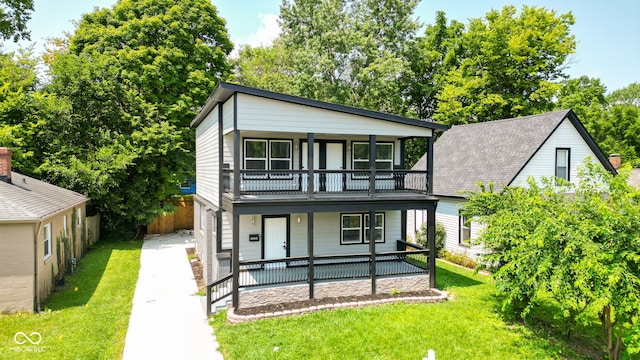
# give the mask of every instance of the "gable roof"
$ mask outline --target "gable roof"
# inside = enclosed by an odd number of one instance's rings
[[[443,131],[449,129],[449,126],[435,123],[430,120],[420,120],[353,107],[320,101],[286,94],[269,91],[236,84],[224,82],[220,82],[211,94],[190,125],[192,127],[196,127],[202,122],[215,106],[226,101],[236,93],[251,95],[306,106],[356,115],[398,123],[432,129],[435,131]]]
[[[434,144],[434,194],[442,196],[462,197],[461,191],[475,191],[478,182],[488,183],[493,182],[497,191],[504,185],[509,185],[529,162],[541,147],[565,119],[569,120],[605,168],[615,174],[615,171],[605,156],[573,112],[569,109],[541,114],[465,125],[454,126],[440,137]],[[414,167],[416,169],[425,169],[426,159],[424,155]]]
[[[38,221],[62,211],[78,205],[88,200],[88,198],[81,194],[14,172],[11,173],[12,184],[0,180],[0,222],[11,222],[15,221],[20,222]]]

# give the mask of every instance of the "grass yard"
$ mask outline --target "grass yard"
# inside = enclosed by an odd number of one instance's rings
[[[121,359],[132,305],[132,301],[140,265],[140,250],[142,242],[137,242],[120,242],[98,243],[81,259],[76,274],[67,276],[67,280],[63,290],[54,293],[47,301],[44,312],[37,314],[26,314],[0,315],[0,359]],[[21,347],[14,342],[14,335],[18,332],[30,333],[37,332],[42,335],[42,342],[35,348],[28,342]]]
[[[222,313],[215,316],[212,323],[218,341],[226,359],[421,359],[426,356],[428,349],[434,349],[438,359],[590,359],[589,355],[576,354],[552,329],[541,327],[530,328],[516,323],[509,323],[502,318],[498,310],[501,304],[494,294],[494,286],[488,278],[439,261],[437,272],[438,286],[447,290],[453,299],[444,303],[432,304],[396,304],[364,308],[327,311],[285,318],[267,319],[255,322],[232,325],[226,322],[226,315]]]

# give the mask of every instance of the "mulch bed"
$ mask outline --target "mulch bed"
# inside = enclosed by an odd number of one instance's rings
[[[190,261],[190,263],[194,277],[198,287],[198,291],[205,291],[205,283],[203,277],[203,267],[202,263],[199,258],[195,252],[195,248],[191,247],[186,248],[187,255],[193,257]]]
[[[399,298],[415,296],[427,296],[434,297],[442,295],[439,292],[431,290],[424,290],[422,291],[404,292],[392,295],[388,293],[362,295],[360,296],[346,296],[307,300],[283,303],[247,308],[242,308],[235,310],[235,314],[244,316],[278,312],[289,310],[303,309],[323,305],[345,303],[364,301],[388,299],[391,298]]]

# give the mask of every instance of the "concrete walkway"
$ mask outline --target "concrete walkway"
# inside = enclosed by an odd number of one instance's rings
[[[132,312],[126,337],[123,360],[152,359],[224,359],[217,349],[218,345],[208,322],[201,297],[193,294],[198,290],[184,247],[193,246],[193,236],[185,233],[148,237],[144,242],[141,254],[141,267],[134,295]]]

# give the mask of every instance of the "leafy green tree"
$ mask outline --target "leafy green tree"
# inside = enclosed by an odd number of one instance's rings
[[[607,96],[607,100],[610,104],[615,105],[628,105],[633,106],[640,107],[640,83],[635,82],[621,89],[616,90]]]
[[[188,125],[219,80],[228,78],[232,70],[226,59],[232,48],[222,19],[218,17],[216,8],[207,0],[147,0],[137,1],[121,0],[115,6],[84,15],[75,32],[67,42],[58,40],[57,46],[48,56],[51,80],[47,90],[65,98],[71,106],[69,116],[61,118],[52,126],[60,131],[59,138],[38,170],[54,182],[88,194],[101,213],[108,231],[124,227],[138,228],[147,224],[167,209],[164,202],[178,192],[177,184],[194,173],[194,134]]]
[[[493,10],[487,13],[484,18],[477,18],[470,21],[462,40],[462,52],[460,64],[446,75],[434,119],[449,124],[472,123],[531,114],[551,110],[553,106],[552,100],[560,86],[556,81],[564,77],[563,70],[567,56],[575,51],[576,42],[570,32],[570,27],[575,22],[572,13],[557,15],[554,11],[541,8],[524,6],[517,16],[515,6],[505,6],[501,11]]]
[[[288,51],[280,38],[271,45],[267,47],[252,47],[247,45],[242,47],[238,53],[238,58],[234,60],[235,74],[235,80],[244,85],[277,92],[286,93],[291,93],[293,70],[293,55]]]
[[[568,79],[562,82],[562,86],[557,94],[556,109],[566,109],[571,108],[582,121],[589,121],[594,117],[601,117],[602,113],[605,109],[607,102],[605,95],[606,87],[601,83],[600,79],[583,76],[575,79]]]
[[[33,0],[0,0],[0,39],[6,40],[11,39],[16,42],[20,39],[29,39],[29,32],[27,31],[26,24],[30,18],[33,10]]]
[[[637,322],[640,318],[640,190],[627,184],[630,167],[623,168],[619,176],[614,176],[595,163],[587,161],[579,173],[580,183],[575,185],[554,179],[544,179],[540,185],[530,178],[526,188],[506,187],[499,192],[485,191],[470,193],[465,213],[488,225],[477,241],[493,251],[482,258],[484,262],[493,266],[497,286],[505,295],[503,305],[515,309],[524,316],[536,305],[536,301],[542,292],[551,295],[558,305],[557,317],[564,320],[568,336],[577,322],[591,322],[590,312],[594,311],[600,314],[604,346],[610,359],[619,359],[624,347],[627,355],[634,355],[640,350],[637,341]]]

